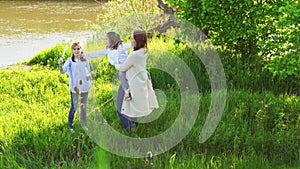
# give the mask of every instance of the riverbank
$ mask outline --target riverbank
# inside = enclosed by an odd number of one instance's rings
[[[54,46],[58,43],[62,43],[63,41],[68,42],[69,42],[76,39],[84,43],[85,43],[92,33],[91,31],[81,31],[79,32],[63,32],[59,33],[37,34],[32,34],[22,35],[23,36],[21,37],[25,39],[15,40],[18,39],[13,35],[9,36],[4,39],[0,39],[0,50],[3,51],[0,55],[0,67],[16,64],[20,62],[24,62],[43,50]],[[31,39],[30,41],[26,40],[27,39]]]
[[[25,61],[44,49],[49,48],[62,41],[69,41],[74,39],[78,39],[84,42],[89,34],[89,28],[87,25],[88,22],[95,22],[97,14],[101,13],[101,8],[100,4],[94,1],[88,2],[84,1],[19,1],[1,1],[0,10],[1,19],[0,34],[0,67],[6,66]]]

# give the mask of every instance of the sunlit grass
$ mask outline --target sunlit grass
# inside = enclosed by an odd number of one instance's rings
[[[195,123],[187,136],[175,146],[169,150],[152,158],[148,163],[146,158],[139,158],[135,159],[118,156],[110,153],[98,146],[82,129],[76,113],[75,120],[75,133],[71,133],[68,128],[67,119],[70,103],[70,97],[67,74],[63,75],[53,68],[39,66],[35,66],[30,70],[0,70],[0,77],[0,134],[0,168],[110,168],[116,169],[131,168],[141,169],[146,168],[168,169],[193,168],[246,168],[279,168],[297,168],[300,164],[299,138],[300,122],[300,100],[299,96],[283,94],[275,96],[272,91],[255,92],[247,90],[229,89],[226,106],[221,120],[214,134],[203,144],[199,144],[199,135],[209,111],[211,100],[208,80],[205,74],[196,76],[199,83],[204,85],[200,88],[200,96],[189,99],[190,103],[200,101],[199,112]],[[142,123],[132,129],[132,133],[128,133],[122,126],[116,112],[115,102],[111,97],[115,97],[118,83],[114,81],[116,70],[108,63],[107,58],[90,60],[93,79],[93,85],[88,104],[96,105],[88,117],[92,118],[100,113],[111,127],[122,134],[138,138],[150,137],[162,133],[174,124],[179,112],[181,97],[177,86],[173,84],[174,80],[169,75],[158,70],[150,69],[154,86],[162,91],[166,100],[164,109],[156,119],[148,123]],[[169,50],[178,55],[187,56],[193,53],[182,46],[174,47],[172,41],[163,41],[158,39],[149,44],[149,48],[159,48]],[[199,72],[200,68],[193,62],[188,62],[194,72]],[[178,132],[186,127],[186,123],[182,122]],[[153,52],[148,55],[155,59],[157,53]],[[108,143],[112,138],[105,138]]]

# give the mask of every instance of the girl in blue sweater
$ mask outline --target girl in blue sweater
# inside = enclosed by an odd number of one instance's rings
[[[91,80],[92,78],[90,72],[90,67],[87,59],[83,57],[83,50],[81,45],[80,42],[76,42],[71,45],[72,51],[72,56],[69,58],[67,60],[64,64],[60,69],[61,74],[68,72],[69,83],[71,99],[71,105],[68,117],[68,123],[70,130],[73,134],[74,131],[73,126],[74,115],[77,109],[78,105],[78,97],[80,97],[80,106],[81,110],[80,117],[80,121],[82,125],[85,130],[89,130],[86,126],[86,109],[88,94],[88,92],[91,86]],[[60,64],[62,64],[61,61]]]

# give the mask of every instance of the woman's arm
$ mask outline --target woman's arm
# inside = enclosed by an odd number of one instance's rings
[[[94,52],[85,53],[85,58],[90,59],[91,58],[95,58],[102,57],[106,55],[107,55],[108,51],[108,49],[107,48]]]
[[[133,49],[133,47],[131,43],[127,44],[123,43],[122,46],[123,50],[125,51]]]
[[[126,71],[132,66],[133,66],[136,60],[135,58],[136,58],[132,52],[128,57],[123,64],[116,64],[115,67],[117,69],[120,71]]]

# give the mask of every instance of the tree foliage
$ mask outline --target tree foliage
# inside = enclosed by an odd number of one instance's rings
[[[297,77],[299,80],[300,70],[299,71],[300,64],[299,53],[300,43],[300,32],[299,28],[300,24],[299,20],[300,10],[298,1],[290,0],[285,1],[279,0],[208,0],[166,0],[173,6],[179,10],[176,15],[189,21],[205,32],[207,32],[210,39],[220,50],[234,56],[240,57],[242,61],[247,60],[257,61],[261,62],[266,61],[264,67],[274,75],[284,79],[290,77]]]

